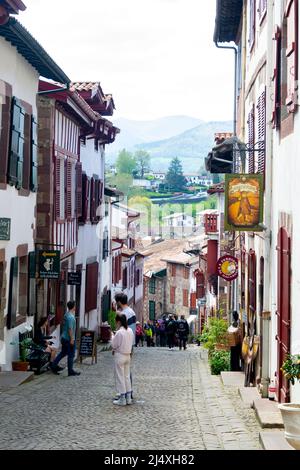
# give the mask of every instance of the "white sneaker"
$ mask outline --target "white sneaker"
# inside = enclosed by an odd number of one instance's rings
[[[126,400],[125,396],[121,396],[118,400],[114,400],[113,403],[115,405],[122,406],[126,406],[127,403]]]
[[[130,392],[126,394],[126,403],[127,405],[131,405],[132,403],[131,392]]]

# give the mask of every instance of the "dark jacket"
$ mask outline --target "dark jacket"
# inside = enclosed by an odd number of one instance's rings
[[[184,338],[188,336],[189,332],[189,326],[186,320],[179,320],[178,323],[178,334],[180,338]]]
[[[35,335],[34,342],[40,346],[41,346],[46,348],[48,344],[47,345],[47,340],[49,340],[53,338],[53,336],[45,336],[43,332],[42,328],[37,328],[36,334]]]

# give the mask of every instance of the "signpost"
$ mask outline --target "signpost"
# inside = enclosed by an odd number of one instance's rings
[[[95,331],[81,330],[80,335],[80,342],[79,351],[80,363],[82,363],[82,359],[86,357],[92,357],[92,364],[94,363],[94,359],[95,359],[95,363],[97,363],[97,348]]]
[[[7,218],[0,218],[0,240],[7,241],[11,240],[10,239],[11,223],[11,219]]]
[[[79,272],[69,272],[68,275],[68,285],[73,286],[81,286],[82,280],[82,275],[81,271],[77,271]]]
[[[60,275],[60,251],[56,250],[40,250],[39,253],[39,271],[38,271],[40,279],[59,279]]]

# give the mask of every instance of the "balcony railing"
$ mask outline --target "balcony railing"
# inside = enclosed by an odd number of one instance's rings
[[[218,214],[206,214],[204,220],[205,233],[207,234],[212,233],[217,233],[218,231]]]

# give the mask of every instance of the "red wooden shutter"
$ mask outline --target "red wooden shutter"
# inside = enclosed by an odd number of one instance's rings
[[[83,196],[82,191],[83,187],[82,176],[82,164],[81,162],[77,162],[76,167],[76,208],[77,218],[82,217],[82,198]]]
[[[257,106],[258,118],[258,141],[259,145],[258,160],[258,167],[257,169],[258,173],[263,174],[265,173],[265,156],[266,134],[266,92],[265,89],[259,97]]]
[[[98,268],[99,266],[97,261],[96,263],[90,264],[86,266],[86,282],[85,305],[85,311],[88,312],[97,309],[98,277]]]
[[[113,257],[112,260],[112,284],[114,285],[116,284],[115,269],[115,257]]]
[[[277,292],[277,334],[276,338],[278,343],[277,348],[278,356],[277,375],[276,379],[277,385],[277,399],[281,402],[290,402],[290,396],[289,383],[283,375],[281,370],[282,364],[290,352],[291,322],[291,310],[290,306],[291,300],[291,241],[285,229],[281,228],[279,231],[277,244],[278,258],[277,275],[278,279]]]
[[[196,293],[191,293],[190,296],[190,305],[192,309],[196,309]]]
[[[11,115],[12,93],[12,87],[7,83],[1,80],[0,81],[0,95],[1,99],[0,114],[1,118],[0,119],[1,124],[0,129],[0,184],[6,184],[7,182],[8,165],[9,147],[9,142],[11,122]]]
[[[104,184],[102,180],[99,180],[99,204],[102,204],[103,198],[103,194]]]
[[[250,10],[250,15],[249,34],[249,45],[250,51],[252,50],[255,43],[256,23],[256,0],[250,0],[250,6],[249,4]]]
[[[184,307],[188,307],[189,306],[188,299],[188,290],[184,289],[183,290],[183,305]]]
[[[296,112],[297,101],[298,79],[298,0],[288,0],[287,6],[285,15],[287,19],[287,48],[286,52],[287,60],[287,95],[286,104],[290,113]]]
[[[202,299],[205,295],[205,277],[203,273],[199,271],[197,271],[195,275],[196,277],[196,295],[197,299]]]
[[[72,213],[72,163],[69,159],[65,161],[66,175],[66,218],[71,219],[73,214]]]
[[[61,187],[60,183],[61,177],[61,161],[58,157],[55,160],[55,212],[56,220],[59,220],[61,217],[60,209],[61,197]]]
[[[255,112],[254,103],[248,117],[248,122],[247,120],[248,128],[248,144],[250,149],[254,149],[255,141]],[[255,155],[253,151],[249,151],[249,165],[248,170],[250,175],[251,174],[255,173]]]
[[[176,288],[171,286],[170,291],[170,302],[171,304],[175,304],[176,292]]]
[[[273,124],[273,129],[278,128],[279,124],[280,98],[280,73],[281,51],[281,31],[278,25],[277,27],[276,25],[273,37],[274,44],[273,45],[273,59],[274,67],[272,79],[273,85],[273,97],[272,95],[273,103],[273,108],[272,112],[271,121]]]

